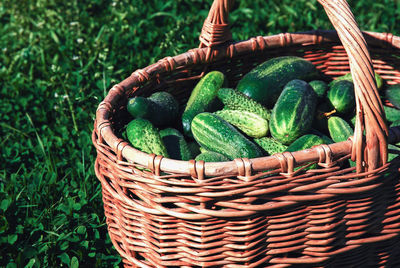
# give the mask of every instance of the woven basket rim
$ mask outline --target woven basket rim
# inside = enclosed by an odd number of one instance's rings
[[[146,166],[156,173],[163,172],[197,176],[197,171],[201,171],[205,176],[240,175],[244,172],[243,166],[249,166],[251,171],[259,171],[277,168],[282,168],[282,161],[275,155],[249,159],[237,159],[225,162],[208,162],[189,160],[190,161],[177,160],[142,152],[114,134],[109,117],[113,108],[121,97],[125,96],[125,91],[134,87],[138,87],[153,77],[157,74],[171,72],[182,66],[211,63],[216,60],[232,58],[232,55],[238,55],[264,51],[273,48],[280,48],[296,46],[313,46],[323,44],[341,44],[335,30],[315,30],[306,32],[284,33],[268,36],[258,36],[242,41],[224,44],[211,49],[209,47],[192,49],[187,52],[171,57],[167,57],[142,69],[138,69],[126,79],[111,88],[106,97],[98,106],[93,136],[98,132],[99,142],[105,141],[116,154],[120,163],[127,162]],[[363,33],[368,45],[389,49],[400,50],[400,37],[390,33],[364,32]],[[303,150],[282,155],[286,162],[288,157],[297,164],[321,160],[320,153],[323,149],[320,145],[315,148]],[[327,145],[334,156],[339,157],[347,155],[351,152],[352,144],[351,137],[348,141]],[[388,140],[389,144],[400,140],[400,127],[390,128]],[[252,47],[251,51],[248,47]]]

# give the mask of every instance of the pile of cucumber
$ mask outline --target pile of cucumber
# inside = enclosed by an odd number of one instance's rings
[[[135,97],[128,101],[127,110],[135,118],[126,126],[126,136],[134,147],[144,152],[180,160],[202,160],[208,162],[228,161],[237,158],[256,158],[286,151],[292,152],[309,148],[315,145],[328,144],[347,140],[353,133],[355,118],[355,106],[354,85],[350,73],[331,81],[322,76],[311,62],[295,56],[284,56],[271,59],[257,66],[242,78],[235,89],[225,87],[227,83],[225,75],[218,71],[211,71],[200,80],[193,90],[183,112],[179,113],[179,103],[169,92],[157,92],[147,98]],[[400,85],[388,86],[379,75],[375,74],[378,89],[382,96],[391,102],[394,107],[384,106],[389,126],[400,126]],[[182,127],[170,128],[179,120]],[[388,156],[390,161],[396,154]]]

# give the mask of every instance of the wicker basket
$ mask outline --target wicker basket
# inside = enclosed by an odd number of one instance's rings
[[[400,266],[400,186],[397,157],[387,164],[387,143],[400,142],[400,128],[387,129],[381,102],[377,93],[372,68],[391,84],[400,83],[400,38],[390,34],[372,33],[361,33],[345,0],[319,0],[337,31],[317,31],[252,38],[242,42],[232,43],[227,18],[231,1],[215,0],[203,28],[200,47],[174,57],[168,57],[143,69],[133,72],[131,76],[113,87],[97,111],[93,140],[98,153],[95,165],[96,174],[101,183],[109,234],[126,267],[287,267],[291,266],[314,267],[361,267]],[[345,142],[318,146],[307,150],[253,159],[236,159],[230,162],[208,163],[201,161],[178,161],[140,152],[121,139],[121,130],[129,119],[125,107],[128,97],[139,95],[147,96],[156,91],[165,90],[171,92],[184,105],[193,87],[206,70],[220,70],[226,74],[232,88],[242,76],[256,65],[270,58],[283,55],[296,55],[311,61],[324,74],[333,78],[351,71],[355,84],[357,119],[354,136]],[[318,162],[319,169],[294,171],[294,167],[311,165]],[[357,162],[357,168],[346,168],[341,164],[351,158]]]

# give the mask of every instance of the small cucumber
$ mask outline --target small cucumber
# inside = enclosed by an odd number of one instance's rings
[[[352,82],[346,80],[342,80],[333,84],[330,88],[327,94],[327,97],[330,103],[335,109],[338,113],[342,113],[343,114],[347,113],[355,108],[355,99],[354,86]]]
[[[387,121],[392,122],[394,122],[400,120],[400,110],[399,110],[395,108],[389,107],[384,105],[383,107],[385,112]]]
[[[254,139],[255,143],[257,143],[268,155],[272,155],[277,153],[281,153],[285,151],[286,151],[287,147],[289,147],[281,143],[273,138],[269,137],[262,137],[264,138],[260,138]]]
[[[309,85],[313,88],[314,91],[317,95],[319,99],[322,99],[325,95],[328,89],[328,85],[323,81],[319,80],[315,80],[310,82],[309,81]]]
[[[269,120],[271,112],[259,103],[240,92],[233,89],[227,88],[221,88],[218,92],[218,97],[224,105],[224,109],[245,111],[254,113],[266,120]]]
[[[189,147],[187,142],[185,141],[184,137],[178,130],[171,128],[167,128],[160,131],[160,136],[167,150],[169,157],[173,159],[182,160],[189,160],[194,158]]]
[[[221,162],[230,161],[230,159],[223,155],[219,153],[215,152],[207,151],[196,156],[195,160],[198,161],[203,160],[201,161],[210,162]]]
[[[397,85],[393,85],[387,88],[385,92],[386,98],[389,102],[397,108],[400,109],[400,84],[395,84]]]
[[[182,121],[184,134],[189,137],[193,137],[191,131],[191,123],[194,117],[198,114],[202,112],[212,112],[213,108],[218,100],[216,97],[218,91],[223,85],[225,81],[225,77],[224,74],[218,71],[211,71],[202,78],[197,84],[193,90],[186,105],[185,109],[182,116]]]
[[[146,98],[140,96],[132,98],[128,100],[127,109],[130,114],[135,118],[141,118],[146,119],[156,126],[164,126],[172,124],[176,119],[178,115],[179,105],[177,101],[170,93],[166,92],[157,92]]]
[[[337,82],[344,80],[346,80],[352,82],[353,82],[352,76],[351,73],[348,73],[342,76],[338,77],[329,84],[329,88],[330,87]],[[377,85],[377,89],[379,90],[383,88],[385,82],[379,74],[375,72],[375,80]]]
[[[139,118],[133,120],[127,125],[126,130],[127,135],[128,139],[133,146],[138,149],[149,154],[153,153],[157,155],[161,155],[165,157],[169,157],[167,150],[160,136],[158,129],[153,126],[149,120]]]
[[[349,137],[353,135],[353,130],[350,126],[345,120],[341,118],[336,116],[333,116],[328,119],[328,126],[329,132],[331,137],[334,142],[339,142],[346,141]]]
[[[324,139],[324,144],[332,144],[335,142],[332,139],[321,132],[315,129],[311,129],[310,134],[313,134],[318,136],[322,138],[323,141]]]
[[[235,110],[230,110],[224,109],[213,113],[215,114],[223,119],[232,125],[236,127],[246,134],[251,137],[260,138],[266,136],[268,133],[269,128],[268,121],[256,114],[251,112]]]
[[[316,135],[311,134],[307,134],[299,138],[290,145],[287,149],[288,152],[294,152],[303,150],[311,148],[313,146],[324,144],[325,142],[322,138]],[[313,164],[303,170],[315,169],[317,166],[317,164]],[[298,167],[293,170],[296,170],[300,168],[301,167]]]
[[[293,79],[299,79],[307,81],[318,79],[319,75],[317,70],[311,62],[299,57],[293,56],[282,56],[273,58],[257,66],[243,77],[239,82],[236,89],[268,108],[272,108],[286,84]]]
[[[216,115],[206,112],[196,115],[192,122],[192,132],[195,139],[201,146],[208,150],[220,153],[232,160],[236,158],[256,158],[262,156],[261,150],[253,143],[226,121]]]
[[[309,84],[301,80],[296,79],[291,81],[286,85],[272,111],[270,123],[270,132],[273,137],[280,142],[287,145],[290,144],[299,137],[305,134],[311,127],[314,117],[317,100],[317,96]]]
[[[316,135],[312,134],[308,134],[302,136],[296,140],[291,144],[290,144],[286,150],[286,151],[290,152],[294,152],[311,148],[312,146],[324,144],[326,142],[322,138]]]

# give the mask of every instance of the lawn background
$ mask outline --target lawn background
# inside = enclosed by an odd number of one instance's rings
[[[166,56],[173,56],[198,46],[198,35],[212,1],[189,0],[147,1],[72,0],[68,1],[48,0],[1,0],[0,5],[0,148],[0,267],[110,267],[119,265],[120,259],[108,238],[101,198],[101,186],[94,174],[95,150],[91,143],[91,133],[97,106],[112,85],[123,79],[136,69],[144,67]],[[241,40],[256,36],[316,29],[333,29],[317,0],[287,0],[251,1],[237,0],[230,17],[234,40]],[[363,30],[400,34],[400,1],[388,0],[359,0],[349,2],[359,24]]]

